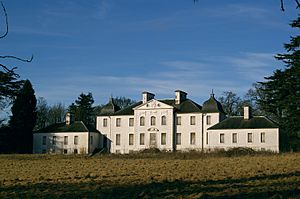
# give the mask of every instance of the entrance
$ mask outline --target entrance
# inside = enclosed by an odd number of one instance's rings
[[[156,133],[150,133],[150,147],[156,147],[157,146],[156,141]]]

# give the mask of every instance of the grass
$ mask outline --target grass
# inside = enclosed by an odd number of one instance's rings
[[[222,155],[211,155],[196,153],[156,153],[158,154],[98,155],[92,157],[67,155],[0,155],[0,198],[212,198],[289,198],[300,198],[300,153],[274,154],[261,154],[229,157]]]

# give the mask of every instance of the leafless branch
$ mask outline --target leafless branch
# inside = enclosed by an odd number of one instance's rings
[[[9,58],[14,59],[25,62],[31,62],[33,59],[33,54],[30,59],[24,59],[14,56],[8,55],[6,56],[0,56],[0,58],[4,59]]]
[[[17,69],[17,67],[12,67],[14,68],[10,69],[6,66],[0,63],[0,65],[4,70],[5,72],[10,73],[19,78],[19,75],[14,72],[15,69]]]
[[[295,8],[300,9],[300,4],[298,0],[295,0],[295,1],[297,5],[297,7]]]
[[[284,3],[283,0],[280,0],[281,4],[281,10],[284,11],[285,11],[284,7]]]
[[[7,13],[2,1],[0,1],[2,8],[4,12],[6,24],[6,30],[4,34],[0,36],[0,39],[5,37],[6,35],[7,37],[8,31],[8,18]]]

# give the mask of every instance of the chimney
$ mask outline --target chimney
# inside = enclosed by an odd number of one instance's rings
[[[251,119],[252,115],[251,114],[251,107],[247,106],[245,106],[244,109],[244,120],[248,120]]]
[[[176,90],[175,93],[175,104],[178,105],[185,100],[186,100],[187,94],[186,92],[180,90]]]
[[[69,112],[66,114],[66,125],[69,125],[73,123],[74,121],[74,115]]]
[[[147,92],[143,92],[142,95],[142,102],[145,103],[152,99],[154,99],[154,97],[155,95],[151,93]]]

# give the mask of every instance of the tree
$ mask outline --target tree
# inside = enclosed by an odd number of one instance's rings
[[[48,118],[48,125],[52,124],[59,123],[63,122],[66,114],[66,110],[65,106],[61,103],[58,103],[54,104],[55,105],[49,107]]]
[[[239,115],[240,115],[242,107],[242,102],[241,98],[237,96],[237,94],[230,91],[225,91],[227,92],[223,92],[223,94],[219,99],[219,100],[222,105],[225,112],[228,116]]]
[[[286,68],[282,70],[277,70],[270,76],[265,78],[267,81],[258,83],[261,85],[260,92],[264,94],[262,98],[258,100],[259,104],[263,110],[271,116],[274,120],[278,122],[283,132],[286,136],[290,149],[299,151],[300,149],[300,79],[300,35],[290,38],[290,43],[284,45],[285,50],[286,48],[287,53],[283,54],[277,54],[276,59],[281,61],[285,64]],[[299,17],[290,24],[294,28],[300,28],[300,15],[297,16]]]
[[[125,96],[119,96],[121,97],[117,97],[113,98],[113,102],[121,109],[123,109],[137,102],[135,102],[135,101],[129,98],[123,97]]]
[[[47,102],[43,97],[39,97],[38,99],[36,108],[37,112],[37,116],[36,127],[35,125],[34,129],[37,130],[41,129],[47,126],[49,122],[49,109],[50,109],[48,105],[47,106]]]
[[[9,122],[9,125],[12,131],[11,143],[14,148],[14,151],[20,153],[31,153],[32,151],[33,136],[32,132],[36,122],[36,118],[37,114],[36,109],[36,98],[31,84],[29,80],[26,80],[23,86],[18,93],[16,99],[14,100],[12,108],[11,107],[12,114],[11,118]]]
[[[89,93],[87,94],[81,93],[77,100],[75,100],[75,104],[73,103],[70,105],[68,110],[73,114],[74,114],[75,120],[79,121],[83,121],[86,125],[94,125],[95,120],[94,115],[94,109],[92,105],[93,105],[94,101],[92,94],[93,93]]]

